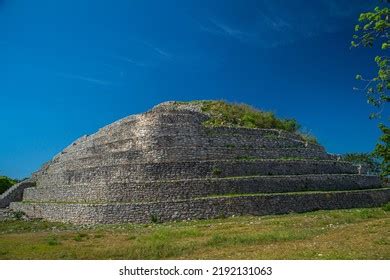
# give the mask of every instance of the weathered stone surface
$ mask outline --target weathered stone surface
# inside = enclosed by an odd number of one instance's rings
[[[0,208],[4,208],[9,206],[11,202],[16,201],[21,201],[23,197],[23,193],[26,188],[34,187],[36,183],[34,181],[30,180],[26,180],[16,184],[7,190],[7,191],[0,195]]]
[[[12,214],[12,211],[8,208],[0,208],[0,222],[3,221],[10,220],[14,218]]]
[[[176,220],[216,218],[234,215],[262,215],[312,211],[323,209],[341,209],[359,207],[373,207],[378,206],[390,200],[390,189],[382,190],[314,193],[280,194],[250,196],[210,198],[187,200],[178,200],[169,202],[143,203],[78,204],[50,203],[28,203],[18,202],[12,203],[12,208],[20,210],[33,218],[44,218],[51,221],[94,224],[99,223],[121,223],[126,222],[147,223],[153,220],[165,221]]]
[[[138,182],[118,183],[108,182],[99,184],[95,184],[93,188],[88,187],[88,184],[79,184],[63,185],[55,188],[51,187],[39,187],[26,189],[24,193],[24,200],[34,202],[104,202],[140,202],[163,201],[201,197],[212,195],[239,194],[297,192],[308,191],[355,190],[362,189],[379,188],[382,184],[377,176],[368,176],[340,174],[309,174],[311,175],[291,176],[257,176],[251,177],[198,179],[188,180],[160,181]]]
[[[253,176],[258,175],[281,175],[322,174],[333,174],[337,173],[346,174],[357,174],[357,168],[349,163],[345,162],[309,160],[250,160],[216,161],[200,161],[172,162],[121,164],[97,166],[91,167],[81,167],[77,169],[63,168],[59,168],[54,172],[47,173],[37,180],[38,184],[42,186],[51,186],[84,183],[97,184],[107,182],[124,182],[173,179],[184,178],[189,179],[198,178],[221,177]]]
[[[11,209],[25,211],[28,216],[66,222],[86,223],[150,222],[152,216],[164,221],[202,218],[246,214],[259,215],[341,208],[377,206],[390,200],[389,189],[374,190],[382,186],[377,176],[366,176],[366,169],[338,160],[337,156],[328,154],[322,146],[308,142],[299,134],[273,129],[252,129],[232,127],[205,127],[202,123],[209,118],[196,104],[163,103],[146,113],[127,117],[101,129],[93,135],[81,137],[62,151],[33,175],[32,182],[36,182],[36,186],[29,185],[24,192],[23,202],[11,203]],[[233,195],[235,197],[213,197],[220,195]]]

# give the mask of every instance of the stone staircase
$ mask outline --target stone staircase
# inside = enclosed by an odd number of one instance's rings
[[[134,222],[143,223],[162,221],[211,218],[234,215],[261,215],[311,211],[322,209],[333,209],[378,206],[390,201],[390,188],[383,187],[378,177],[365,174],[363,169],[346,162],[338,160],[336,156],[327,154],[323,147],[314,143],[309,143],[298,134],[272,129],[252,129],[227,127],[207,128],[201,123],[209,117],[195,108],[173,108],[169,103],[158,106],[146,113],[128,117],[103,128],[93,135],[80,138],[55,157],[33,176],[32,181],[37,184],[24,189],[23,201],[11,203],[11,209],[25,212],[29,217],[42,218],[52,221],[79,223],[111,223]]]
[[[24,181],[17,183],[0,195],[0,209],[5,208],[9,206],[11,202],[20,201],[21,201],[23,197],[23,193],[26,188],[30,188],[35,186],[35,182],[32,180],[24,180]]]

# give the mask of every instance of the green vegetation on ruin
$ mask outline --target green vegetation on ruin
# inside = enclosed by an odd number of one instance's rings
[[[18,182],[17,180],[9,178],[10,177],[4,176],[0,176],[0,194],[4,193],[6,190]]]
[[[260,110],[246,104],[230,103],[220,100],[203,100],[201,101],[177,102],[177,105],[186,104],[198,105],[203,112],[211,117],[203,123],[207,127],[233,127],[257,129],[277,129],[300,134],[302,138],[311,143],[317,143],[316,138],[308,133],[300,131],[301,125],[294,119],[285,119],[279,118],[272,112]],[[277,138],[277,135],[272,136]]]
[[[203,112],[207,113],[211,118],[204,123],[207,126],[215,127],[222,126],[270,129],[279,129],[291,132],[296,132],[300,127],[300,126],[295,119],[283,119],[277,118],[273,112],[262,111],[245,104],[235,104],[222,101],[199,101]]]
[[[23,221],[17,220],[0,222],[0,259],[390,259],[390,203],[381,208],[376,208],[322,211],[308,213],[258,217],[248,216],[194,221],[146,224],[142,225],[131,224],[88,226],[79,226],[41,221]]]

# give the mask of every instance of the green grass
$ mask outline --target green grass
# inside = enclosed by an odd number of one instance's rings
[[[47,244],[51,246],[55,246],[60,244],[60,243],[57,236],[55,235],[51,235],[47,237],[46,240]]]
[[[174,106],[179,106],[189,104],[196,105],[205,113],[211,117],[202,124],[206,127],[236,127],[256,129],[278,129],[299,134],[304,141],[313,144],[318,144],[317,140],[314,136],[307,132],[300,130],[301,126],[295,119],[287,119],[279,118],[272,112],[259,110],[246,104],[230,103],[220,100],[198,100],[200,101],[180,102],[176,102]],[[269,134],[264,136],[266,138],[275,139],[279,137],[277,134]],[[209,133],[214,133],[210,131]]]
[[[385,211],[389,211],[390,213],[390,203],[386,203],[388,204],[386,204],[381,208]]]
[[[173,106],[179,106],[189,104],[197,105],[202,111],[210,116],[210,119],[203,123],[208,127],[236,127],[251,128],[274,129],[279,129],[291,132],[296,132],[300,127],[300,126],[295,119],[285,119],[277,118],[274,113],[260,110],[245,104],[230,103],[220,100],[197,100],[199,101],[181,102],[176,102]]]
[[[248,216],[196,221],[147,224],[143,225],[131,224],[88,226],[80,226],[40,221],[0,221],[0,259],[390,259],[390,203],[380,208],[322,211],[308,213],[258,217]]]
[[[215,127],[222,126],[253,128],[281,129],[287,131],[294,132],[298,130],[300,126],[294,119],[281,119],[276,117],[274,113],[270,112],[261,111],[245,104],[235,104],[222,101],[197,101],[201,106],[202,111],[210,115],[211,118],[204,123],[207,126]]]
[[[329,197],[333,196],[333,194],[340,193],[351,193],[364,192],[364,190],[358,189],[354,189],[350,190],[327,190],[323,191],[319,190],[305,191],[283,192],[261,193],[247,193],[243,194],[241,193],[237,193],[215,194],[206,196],[194,198],[194,200],[200,199],[219,198],[226,198],[243,197],[270,196],[275,196],[279,195],[288,196],[302,195],[319,194],[325,194]],[[389,190],[390,188],[387,188],[380,187],[376,188],[370,189],[370,191],[378,191]],[[384,208],[382,209],[386,211],[386,207],[390,206],[386,205],[382,207]]]

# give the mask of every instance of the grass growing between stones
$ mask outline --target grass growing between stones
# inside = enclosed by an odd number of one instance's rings
[[[294,132],[298,130],[300,126],[294,119],[283,119],[277,118],[273,112],[267,112],[259,110],[245,104],[236,104],[223,101],[196,101],[201,107],[202,111],[210,115],[210,119],[203,123],[207,126],[214,127],[219,127],[223,126],[234,127],[257,128],[263,128],[270,129],[272,128],[285,130],[290,132]],[[269,135],[277,138],[277,135]]]
[[[390,259],[390,206],[380,208],[322,211],[300,214],[257,217],[248,216],[219,219],[147,225],[123,224],[119,225],[77,226],[39,221],[0,221],[0,259]]]

